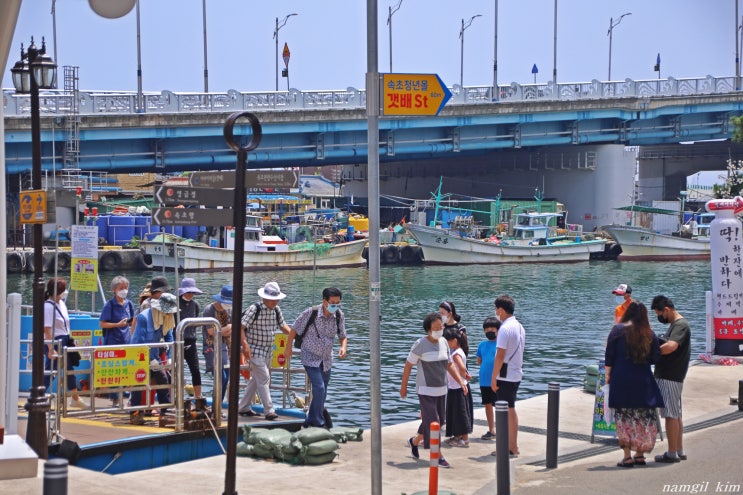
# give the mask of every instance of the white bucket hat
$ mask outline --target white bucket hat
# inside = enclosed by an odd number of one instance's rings
[[[261,298],[271,300],[281,300],[285,298],[286,294],[282,293],[279,285],[275,282],[269,282],[262,288],[257,291],[258,294]]]

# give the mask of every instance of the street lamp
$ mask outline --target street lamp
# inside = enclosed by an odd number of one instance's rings
[[[39,457],[46,459],[48,455],[48,444],[46,422],[46,414],[49,409],[49,403],[45,394],[44,377],[44,329],[43,325],[44,299],[42,224],[34,222],[33,230],[34,266],[32,338],[32,386],[27,404],[28,416],[26,440]],[[41,191],[41,154],[39,89],[53,89],[56,82],[56,65],[52,59],[46,55],[46,47],[43,37],[41,49],[37,49],[33,37],[26,53],[21,45],[21,58],[11,70],[12,78],[16,93],[30,93],[32,140],[32,189]]]
[[[610,18],[610,23],[609,28],[607,34],[609,37],[609,49],[608,72],[608,81],[611,81],[611,66],[612,44],[613,28],[620,24],[621,20],[626,16],[631,15],[631,11],[627,13],[623,14],[614,22],[614,18]]]
[[[278,79],[279,69],[278,71],[279,63],[278,46],[279,40],[278,36],[279,34],[279,30],[286,24],[289,17],[299,15],[296,13],[292,13],[285,16],[280,24],[277,16],[276,21],[275,28],[273,36],[275,40],[275,60],[276,64],[275,75],[275,90],[278,91]]]
[[[472,23],[475,18],[483,16],[480,14],[472,16],[465,24],[465,21],[462,17],[460,33],[459,37],[461,41],[460,56],[460,87],[462,92],[464,91],[463,86],[463,58],[464,36],[464,32]]]
[[[392,18],[393,14],[399,10],[401,6],[403,0],[399,0],[395,7],[389,6],[389,12],[387,22],[388,27],[389,25],[389,61],[390,67],[389,72],[392,73],[392,55],[393,51],[392,46]]]

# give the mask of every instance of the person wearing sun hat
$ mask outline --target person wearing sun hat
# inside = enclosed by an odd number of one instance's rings
[[[203,316],[206,317],[214,318],[221,324],[222,350],[222,366],[221,375],[222,379],[221,398],[223,402],[226,391],[229,376],[227,369],[229,362],[229,345],[232,328],[231,321],[231,315],[233,300],[233,285],[226,285],[221,288],[220,292],[211,298],[215,301],[204,307]],[[206,369],[207,373],[212,372],[216,378],[216,373],[214,373],[214,328],[210,326],[202,326],[203,348],[203,353],[206,365]]]
[[[629,306],[633,301],[631,296],[632,290],[631,286],[627,284],[619,284],[617,288],[612,291],[612,292],[616,297],[618,304],[615,309],[615,323],[619,323],[621,321],[624,314]]]
[[[153,278],[153,289],[158,289],[160,293],[157,298],[151,299],[149,308],[142,311],[137,317],[137,322],[130,344],[144,344],[174,341],[173,333],[175,326],[175,315],[178,311],[178,302],[175,295],[163,291],[163,285],[156,285]],[[148,370],[151,365],[162,364],[160,347],[152,345],[149,349],[149,355],[147,361],[139,361],[136,365]],[[164,370],[150,370],[150,382],[157,385],[162,385],[170,383],[170,378]],[[156,389],[157,401],[161,404],[170,403],[170,394],[168,389]],[[139,425],[144,424],[143,411],[137,410],[130,413],[130,423]],[[142,392],[132,392],[130,400],[132,406],[142,406]],[[167,359],[171,358],[171,347],[167,348]],[[165,413],[164,407],[160,412]]]
[[[198,350],[196,345],[197,339],[197,327],[193,326],[189,326],[185,328],[183,335],[184,347],[184,358],[191,374],[195,397],[200,398],[202,386],[198,357]],[[199,304],[194,298],[195,295],[204,294],[196,285],[194,278],[184,278],[178,290],[179,315],[181,320],[188,318],[200,317],[201,313],[201,309]]]
[[[172,289],[167,280],[164,276],[155,276],[149,284],[149,294],[148,298],[142,301],[140,305],[140,310],[143,310],[149,308],[152,300],[158,299],[163,293],[167,293]]]
[[[278,303],[286,297],[276,282],[268,282],[261,288],[257,292],[263,301],[251,305],[243,314],[241,322],[243,332],[242,343],[243,354],[249,361],[251,376],[238,406],[238,412],[244,416],[257,416],[258,414],[252,410],[251,405],[254,397],[257,392],[264,407],[264,415],[267,420],[276,420],[278,416],[275,411],[270,394],[270,376],[269,369],[274,343],[274,335],[277,328],[287,335],[292,331],[284,319]]]

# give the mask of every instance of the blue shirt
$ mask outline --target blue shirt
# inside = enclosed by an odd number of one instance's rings
[[[132,302],[127,299],[120,305],[115,297],[105,303],[100,316],[99,321],[113,323],[117,323],[123,319],[128,319],[134,317],[134,307]],[[121,327],[103,329],[104,341],[104,345],[121,345],[128,344],[130,340],[130,325],[125,325]]]
[[[480,387],[491,387],[492,375],[497,347],[497,340],[486,340],[479,343],[476,354],[476,357],[480,358],[481,360],[479,379]]]
[[[155,330],[150,307],[140,313],[137,317],[137,321],[134,333],[131,339],[132,344],[165,342],[174,342],[173,331],[169,331],[163,336],[162,326]],[[160,356],[161,348],[153,345],[150,349],[150,361],[155,360],[160,360]],[[168,347],[168,357],[171,357],[171,349]]]

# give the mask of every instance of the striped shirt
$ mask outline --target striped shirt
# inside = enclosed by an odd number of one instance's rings
[[[422,337],[414,343],[408,356],[407,361],[417,366],[416,383],[418,395],[423,395],[436,397],[447,395],[447,377],[448,365],[451,361],[451,357],[448,345],[445,339],[441,338],[435,343],[430,342],[427,337]]]
[[[251,350],[252,355],[270,359],[273,351],[274,343],[274,335],[277,329],[286,325],[281,311],[278,305],[273,309],[269,309],[262,301],[260,304],[260,311],[256,319],[256,304],[251,304],[242,316],[241,322],[242,326],[245,330],[246,337]]]

